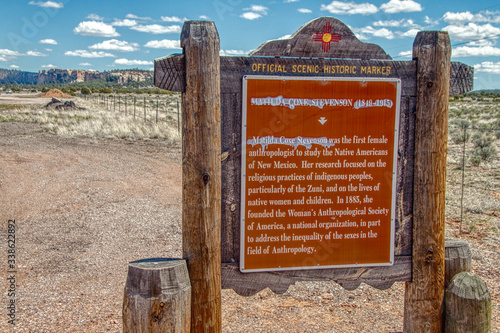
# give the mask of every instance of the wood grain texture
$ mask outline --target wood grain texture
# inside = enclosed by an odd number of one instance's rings
[[[472,252],[469,244],[467,241],[459,239],[445,239],[445,288],[447,287],[455,275],[461,272],[471,272]]]
[[[244,75],[269,75],[292,76],[315,76],[338,77],[363,77],[402,78],[402,96],[416,96],[416,80],[405,80],[405,78],[414,78],[416,74],[416,61],[406,61],[374,60],[370,61],[339,59],[312,59],[256,57],[221,57],[221,93],[241,93],[241,80]],[[185,92],[185,72],[184,55],[178,54],[155,60],[155,86],[167,90],[177,92]],[[450,73],[450,96],[456,95],[471,91],[473,87],[473,67],[457,62],[452,62]],[[282,66],[287,72],[257,70],[259,64],[263,65]],[[298,70],[300,66],[318,66],[319,71],[302,73],[297,71],[293,72],[294,66]],[[376,71],[366,72],[368,68],[390,68],[390,74],[386,75]],[[345,71],[346,67],[357,70],[355,72]]]
[[[284,39],[268,41],[261,45],[254,51],[249,54],[253,56],[276,56],[299,57],[338,58],[363,59],[365,60],[376,59],[392,59],[380,46],[359,41],[351,30],[341,21],[332,17],[320,17],[305,24],[288,39]],[[331,34],[336,34],[340,35],[340,41],[336,42],[330,42],[327,50],[323,47],[323,43],[314,39],[315,35],[324,33],[325,25],[331,25]]]
[[[375,267],[346,268],[284,271],[256,273],[241,273],[239,270],[239,265],[235,263],[224,263],[222,266],[222,281],[224,288],[232,289],[239,294],[245,296],[250,296],[268,287],[274,292],[280,294],[286,292],[289,286],[299,281],[335,281],[348,290],[355,290],[361,283],[365,283],[379,289],[386,289],[392,286],[395,281],[407,281],[411,279],[411,256],[397,256],[393,266]]]
[[[487,333],[491,332],[491,295],[486,285],[479,276],[469,272],[463,272],[457,274],[452,280],[445,293],[445,321],[444,332],[449,333]]]
[[[124,292],[123,315],[123,332],[130,333],[140,332],[159,333],[180,333],[189,332],[191,323],[191,288],[186,261],[179,259],[154,258],[136,261],[129,264],[128,274]]]
[[[417,104],[415,130],[414,188],[413,211],[413,267],[412,282],[406,283],[404,332],[441,332],[442,325],[444,290],[444,260],[445,244],[444,240],[445,220],[445,195],[449,84],[451,48],[447,32],[420,32],[416,37],[413,48],[413,56],[417,63]]]
[[[221,169],[220,84],[219,37],[213,22],[199,21],[188,21],[184,25],[181,35],[181,45],[184,50],[186,66],[186,92],[182,96],[182,164],[183,180],[182,235],[183,258],[187,261],[192,289],[192,312],[191,332],[221,332],[221,254],[220,241],[221,229]]]

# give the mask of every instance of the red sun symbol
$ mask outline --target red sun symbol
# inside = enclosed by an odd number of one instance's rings
[[[322,42],[322,50],[327,53],[330,49],[330,43],[333,42],[339,42],[341,39],[341,35],[334,33],[331,32],[332,28],[330,23],[328,22],[327,21],[323,27],[323,33],[315,33],[312,37],[314,41],[317,41]]]

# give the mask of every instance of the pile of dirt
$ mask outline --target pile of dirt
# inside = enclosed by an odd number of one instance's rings
[[[52,89],[47,92],[42,94],[41,97],[47,97],[64,98],[70,98],[72,97],[64,93],[58,89]]]

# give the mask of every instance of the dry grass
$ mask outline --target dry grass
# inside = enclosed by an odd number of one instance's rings
[[[156,108],[153,109],[152,105],[148,105],[147,121],[144,121],[143,105],[139,104],[141,112],[137,112],[135,119],[131,109],[126,114],[123,105],[121,112],[115,111],[102,103],[91,100],[87,100],[80,98],[74,98],[76,105],[82,109],[61,110],[47,109],[40,105],[11,105],[0,108],[0,121],[5,122],[29,122],[41,124],[46,131],[64,137],[81,137],[112,138],[136,140],[163,139],[170,143],[180,143],[180,135],[177,126],[177,120],[161,111],[156,122]],[[175,96],[162,97],[164,104],[172,104],[179,97]]]

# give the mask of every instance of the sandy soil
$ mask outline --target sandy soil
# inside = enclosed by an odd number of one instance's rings
[[[40,97],[40,94],[33,94],[24,93],[20,94],[0,94],[0,104],[8,104],[27,105],[46,104],[51,101],[51,97]]]
[[[4,305],[0,311],[0,331],[31,332],[120,332],[123,295],[129,261],[152,257],[181,257],[180,209],[181,205],[181,171],[180,150],[179,146],[169,146],[160,141],[99,140],[87,138],[66,139],[46,134],[36,124],[0,123],[0,232],[6,236],[8,219],[16,219],[16,236],[16,326],[8,325]],[[388,290],[380,291],[364,285],[354,291],[346,291],[334,282],[304,282],[292,286],[284,295],[276,295],[267,289],[251,297],[242,297],[229,290],[223,290],[223,332],[402,332],[404,293],[404,283],[398,283]],[[482,248],[480,241],[470,238],[474,251],[474,270],[487,281],[493,296],[493,332],[499,332],[499,268],[498,248]],[[6,263],[7,243],[3,237],[0,247],[3,259],[0,268],[2,304],[6,304]],[[450,225],[452,234],[456,226]]]

